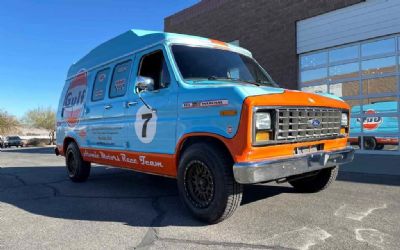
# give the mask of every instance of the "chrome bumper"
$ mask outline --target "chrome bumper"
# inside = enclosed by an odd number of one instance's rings
[[[320,151],[313,153],[299,155],[288,158],[276,158],[258,162],[242,163],[238,163],[234,164],[233,169],[234,177],[237,182],[244,184],[257,183],[271,181],[318,170],[331,167],[342,164],[348,163],[352,161],[354,157],[354,149],[351,147],[347,147],[343,149],[334,151]]]

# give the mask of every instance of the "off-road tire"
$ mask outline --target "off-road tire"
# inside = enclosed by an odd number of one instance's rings
[[[179,163],[178,176],[178,188],[181,200],[191,213],[198,219],[204,222],[212,224],[220,222],[226,219],[232,215],[241,202],[243,190],[242,185],[236,182],[233,175],[233,163],[228,153],[219,146],[209,143],[197,143],[192,145],[184,151]],[[198,179],[202,180],[206,179],[212,181],[205,181],[207,186],[212,188],[212,190],[202,203],[198,202],[199,196],[194,193],[193,189],[201,189],[201,184],[193,184]],[[197,178],[194,173],[196,168],[203,169],[204,176]],[[210,178],[203,178],[205,176]]]
[[[70,179],[74,182],[83,182],[87,180],[90,174],[91,165],[90,162],[88,162],[84,161],[81,155],[79,148],[76,143],[72,142],[68,145],[65,155],[67,171]]]
[[[300,179],[294,180],[289,182],[297,191],[305,193],[313,193],[321,191],[325,189],[336,179],[338,172],[339,166],[334,166],[336,167],[321,170],[318,174]]]

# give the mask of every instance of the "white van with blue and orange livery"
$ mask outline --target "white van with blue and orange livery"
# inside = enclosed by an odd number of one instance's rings
[[[61,97],[57,114],[57,144],[56,153],[65,156],[67,169],[71,180],[77,182],[85,181],[90,173],[91,163],[104,164],[177,179],[179,192],[183,202],[197,218],[213,224],[230,216],[241,202],[243,184],[270,182],[288,182],[296,189],[307,192],[315,192],[326,188],[335,178],[340,164],[350,162],[353,158],[353,149],[346,146],[349,129],[349,106],[337,97],[307,93],[280,88],[253,58],[250,52],[242,48],[216,40],[177,34],[136,30],[131,30],[100,45],[70,67]]]

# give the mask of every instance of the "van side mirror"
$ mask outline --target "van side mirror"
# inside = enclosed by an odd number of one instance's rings
[[[136,78],[135,87],[135,91],[136,93],[140,93],[146,91],[153,91],[154,89],[154,81],[152,78],[148,77],[139,76]]]

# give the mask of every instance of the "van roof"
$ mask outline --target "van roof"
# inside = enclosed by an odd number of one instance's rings
[[[208,45],[228,47],[230,49],[251,57],[251,53],[247,50],[240,47],[215,40],[201,37],[180,34],[155,31],[140,30],[132,29],[101,44],[92,50],[69,68],[67,78],[71,78],[77,74],[82,70],[90,71],[92,69],[98,66],[125,56],[138,50],[144,49],[146,48],[165,41],[168,42],[182,43],[200,45]]]

